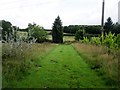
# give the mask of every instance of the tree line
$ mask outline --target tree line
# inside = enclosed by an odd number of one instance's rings
[[[64,26],[63,32],[67,33],[71,33],[75,34],[76,32],[77,31],[81,29],[84,29],[87,35],[88,34],[101,34],[101,25],[71,25],[67,26]],[[108,33],[107,34],[110,32],[115,33],[115,35],[120,34],[120,24],[116,23],[113,23],[112,19],[109,17],[105,23],[104,28],[104,33]]]
[[[101,35],[101,25],[76,25],[62,26],[62,22],[59,16],[55,19],[55,20],[52,27],[52,41],[55,43],[63,43],[63,38],[64,34],[62,33],[67,33],[67,35],[75,35],[75,38],[76,40],[83,39],[83,37],[97,37]],[[18,28],[20,27],[14,26],[12,25],[11,22],[3,20],[1,21],[2,25],[2,40],[6,41],[12,38],[14,38],[14,41],[18,40],[16,38],[18,37],[17,32],[17,31],[21,31],[28,32],[28,36],[27,40],[35,39],[37,43],[38,42],[42,42],[46,41],[47,34],[45,30],[42,26],[36,25],[34,22],[33,24],[29,23],[27,28],[23,29]],[[117,34],[120,34],[120,24],[116,23],[113,23],[111,18],[109,17],[105,23],[104,28],[104,34],[108,34],[110,31],[113,35],[113,32],[117,37]]]

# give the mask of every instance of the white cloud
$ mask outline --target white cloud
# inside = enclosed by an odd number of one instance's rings
[[[30,23],[34,22],[40,25],[41,25],[46,28],[51,28],[55,18],[58,16],[56,15],[60,15],[61,19],[62,19],[63,25],[75,24],[79,25],[80,24],[100,24],[101,22],[101,12],[102,0],[0,0],[0,9],[1,13],[0,16],[0,20],[4,19],[9,21],[13,23],[13,25],[16,25],[22,27],[20,28],[24,28],[27,27],[28,23]],[[112,21],[117,22],[118,10],[118,1],[120,0],[106,0],[105,7],[105,20],[110,16],[114,20]]]

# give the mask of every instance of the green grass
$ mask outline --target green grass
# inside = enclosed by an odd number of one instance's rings
[[[60,88],[94,88],[107,87],[105,84],[105,83],[101,78],[97,76],[95,72],[90,69],[90,68],[85,62],[74,49],[71,45],[58,45],[48,53],[45,56],[44,54],[44,58],[39,57],[36,61],[36,65],[33,68],[30,75],[25,78],[24,79],[24,80],[18,82],[14,82],[14,86],[12,87],[25,88]]]

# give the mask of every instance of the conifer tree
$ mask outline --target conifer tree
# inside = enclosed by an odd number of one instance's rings
[[[108,33],[111,32],[113,29],[113,23],[111,18],[109,17],[107,20],[107,22],[105,22],[104,30],[105,28],[104,33],[110,34]]]
[[[54,43],[63,43],[63,30],[62,23],[59,16],[55,19],[55,20],[53,24],[52,31],[52,39]]]

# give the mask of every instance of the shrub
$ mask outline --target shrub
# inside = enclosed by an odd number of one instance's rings
[[[106,33],[104,40],[103,41],[103,45],[107,46],[109,48],[116,48],[117,46],[118,45],[114,42],[116,42],[116,38],[115,34],[112,34],[111,32],[107,35]]]
[[[98,37],[92,37],[90,42],[92,43],[90,44],[100,45],[101,43],[100,38]]]
[[[83,36],[84,30],[78,30],[75,35],[75,40],[80,41],[78,40],[83,40]]]
[[[29,40],[34,39],[36,39],[36,42],[40,43],[45,41],[47,36],[47,34],[44,30],[43,27],[37,26],[35,25],[31,27],[31,30],[30,28],[28,34],[29,32]]]
[[[89,43],[89,39],[87,37],[83,37],[83,43]]]

